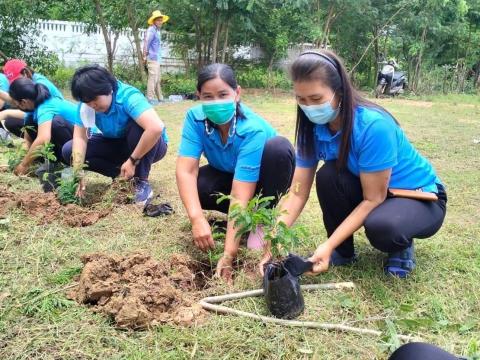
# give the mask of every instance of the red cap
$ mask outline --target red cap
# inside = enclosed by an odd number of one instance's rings
[[[3,72],[7,78],[10,84],[21,76],[21,71],[27,67],[27,65],[25,61],[18,59],[12,59],[8,61],[7,61],[4,66],[3,68]]]

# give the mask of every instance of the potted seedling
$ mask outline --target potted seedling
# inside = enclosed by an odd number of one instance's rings
[[[300,243],[300,239],[305,236],[305,230],[298,226],[289,227],[279,219],[283,213],[278,206],[274,207],[269,206],[274,198],[257,195],[249,201],[246,207],[232,202],[229,211],[229,219],[233,220],[237,231],[237,239],[250,232],[254,232],[259,228],[263,228],[264,240],[267,246],[271,249],[272,259],[264,267],[264,274],[263,283],[264,295],[269,311],[275,316],[280,318],[291,319],[296,317],[302,313],[304,308],[304,301],[302,296],[298,277],[303,271],[297,271],[299,263],[307,263],[302,258],[288,253],[292,248]],[[218,200],[219,202],[227,199],[232,200],[230,196],[222,195]]]
[[[51,142],[46,142],[34,151],[34,155],[36,158],[43,159],[43,163],[39,166],[35,173],[39,178],[44,192],[49,192],[53,191],[56,187],[57,182],[58,174],[55,173],[55,163],[57,160],[56,156],[53,150],[54,146]]]

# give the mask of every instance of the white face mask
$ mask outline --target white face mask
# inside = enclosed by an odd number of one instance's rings
[[[96,126],[95,123],[95,110],[89,106],[84,103],[82,103],[80,109],[80,118],[85,128],[92,128]]]

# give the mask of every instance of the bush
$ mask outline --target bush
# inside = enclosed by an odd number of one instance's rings
[[[265,67],[255,66],[246,66],[248,67],[241,68],[236,71],[237,83],[238,81],[239,85],[245,88],[263,88],[272,89],[272,88],[288,90],[291,89],[291,83],[286,73],[280,70],[273,70],[270,74]]]
[[[186,74],[178,73],[173,74],[167,73],[162,75],[161,81],[162,91],[164,96],[175,95],[183,95],[194,94],[196,91],[196,85],[197,81],[196,76],[193,72],[190,72]]]
[[[50,78],[51,81],[61,89],[68,89],[69,91],[71,84],[71,80],[74,74],[75,70],[74,68],[71,68],[60,66]]]

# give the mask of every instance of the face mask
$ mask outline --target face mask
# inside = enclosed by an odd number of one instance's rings
[[[89,106],[84,103],[82,103],[80,107],[80,118],[85,128],[91,128],[95,126],[95,110]]]
[[[339,112],[339,106],[337,109],[333,109],[331,102],[335,94],[332,97],[328,102],[318,105],[309,105],[311,106],[299,104],[300,108],[302,109],[309,120],[314,123],[320,125],[324,125],[334,120],[338,116]]]
[[[233,117],[235,113],[236,109],[236,102],[233,100],[216,100],[214,101],[205,101],[202,105],[203,111],[207,118],[217,125],[222,125],[228,123]]]

